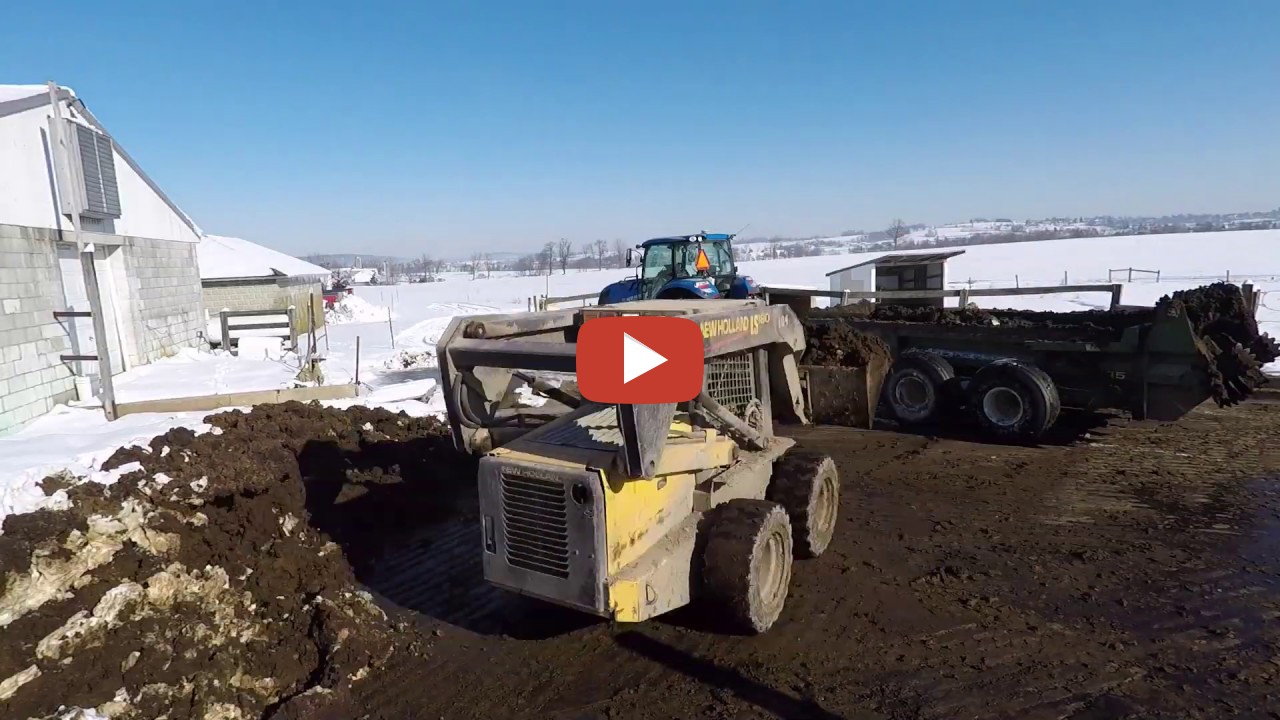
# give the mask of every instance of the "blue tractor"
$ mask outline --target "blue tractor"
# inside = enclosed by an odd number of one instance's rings
[[[695,235],[664,237],[647,240],[639,246],[641,256],[638,276],[606,285],[598,300],[601,305],[652,299],[742,299],[759,295],[759,286],[748,276],[739,274],[732,252],[733,235],[700,233]],[[633,267],[635,255],[632,250],[627,250],[627,267]]]

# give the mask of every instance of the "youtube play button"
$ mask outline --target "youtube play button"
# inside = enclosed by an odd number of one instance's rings
[[[666,358],[634,338],[629,333],[623,332],[623,385],[627,384],[636,378],[667,362]]]
[[[576,369],[579,392],[589,401],[607,404],[649,404],[689,401],[701,393],[703,382],[703,339],[700,327],[688,318],[663,316],[616,316],[594,318],[585,322],[579,330],[576,352]]]

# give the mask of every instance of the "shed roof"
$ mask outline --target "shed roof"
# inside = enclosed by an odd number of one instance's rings
[[[201,280],[215,280],[270,277],[325,276],[331,274],[328,269],[258,244],[239,238],[210,235],[203,235],[197,249]]]
[[[964,249],[944,252],[887,254],[849,266],[826,273],[827,277],[851,269],[869,265],[884,266],[906,266],[941,262],[964,253]]]

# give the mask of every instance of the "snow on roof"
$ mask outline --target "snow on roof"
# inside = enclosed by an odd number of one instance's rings
[[[204,235],[197,247],[199,268],[202,280],[283,276],[325,276],[330,274],[329,270],[314,264],[240,238],[210,235]]]
[[[0,85],[0,102],[4,102],[23,99],[37,95],[45,94],[49,91],[47,85],[43,84],[36,85]],[[62,86],[58,86],[62,89],[74,96],[74,91],[69,88]]]
[[[878,265],[903,265],[944,262],[948,259],[965,253],[964,250],[945,251],[941,252],[934,250],[920,250],[914,251],[878,253],[870,254],[870,258],[861,262],[825,273],[827,277],[855,268],[873,264]]]

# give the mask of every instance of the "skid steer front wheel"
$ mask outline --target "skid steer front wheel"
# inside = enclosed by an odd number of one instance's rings
[[[797,557],[807,559],[819,557],[825,551],[834,534],[840,501],[840,484],[835,463],[828,454],[793,448],[775,462],[766,498],[781,505],[789,514],[794,536],[794,550]]]
[[[793,542],[789,516],[782,506],[766,500],[735,499],[713,509],[708,515],[707,539],[703,552],[703,579],[705,598],[739,631],[755,635],[767,631],[781,614],[788,593],[792,568]]]

